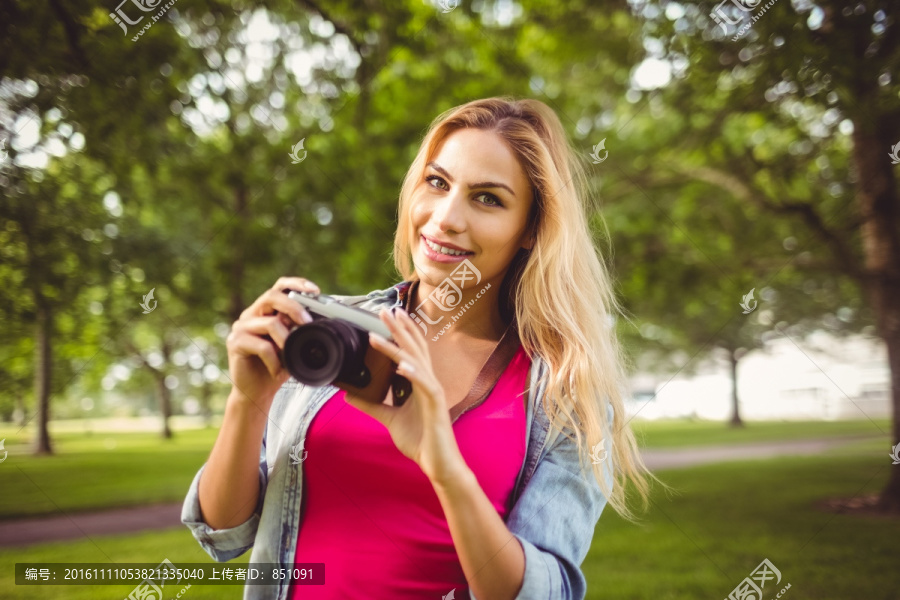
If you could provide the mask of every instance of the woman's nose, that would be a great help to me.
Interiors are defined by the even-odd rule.
[[[446,231],[461,232],[465,230],[465,217],[466,199],[463,192],[454,190],[443,197],[435,208],[432,217],[442,231]]]

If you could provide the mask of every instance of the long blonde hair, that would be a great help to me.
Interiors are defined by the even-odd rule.
[[[547,363],[547,384],[543,405],[551,424],[563,433],[566,427],[574,432],[581,460],[586,462],[588,450],[604,439],[603,429],[613,432],[611,448],[607,448],[616,468],[614,485],[611,490],[598,462],[590,460],[594,474],[611,507],[626,520],[635,520],[626,498],[626,487],[630,481],[647,508],[649,496],[648,476],[656,480],[643,463],[633,433],[626,423],[622,392],[626,382],[626,356],[619,346],[611,320],[622,313],[606,268],[594,246],[588,223],[589,208],[585,174],[555,112],[538,100],[498,97],[473,101],[441,113],[431,124],[405,177],[400,193],[393,259],[395,267],[406,281],[416,278],[410,252],[414,236],[409,221],[410,198],[439,144],[453,132],[466,127],[494,132],[504,139],[519,161],[534,191],[528,227],[534,237],[533,249],[518,253],[508,271],[500,297],[510,299],[503,312],[514,311],[521,343],[530,357],[537,355]],[[613,424],[607,424],[606,401],[614,408]]]

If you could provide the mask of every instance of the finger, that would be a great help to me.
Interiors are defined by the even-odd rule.
[[[401,308],[393,312],[389,311],[385,313],[383,318],[391,329],[392,335],[399,345],[410,352],[420,356],[427,356],[427,345],[424,338],[420,334],[413,331],[414,327],[411,318],[402,316],[401,313],[406,314]]]
[[[248,319],[242,323],[239,331],[259,336],[268,335],[280,350],[284,348],[285,341],[291,331],[285,325],[282,320],[281,315],[276,316],[256,317]]]
[[[405,310],[398,309],[395,314],[395,319],[400,329],[406,332],[417,347],[424,355],[428,356],[428,344],[424,334],[421,329],[417,326],[409,315]]]
[[[282,373],[282,365],[275,349],[271,342],[255,336],[243,336],[238,339],[233,347],[236,352],[248,356],[256,356],[263,362],[273,379],[278,379]]]
[[[288,289],[294,290],[300,292],[306,292],[318,294],[321,293],[319,287],[314,283],[308,279],[297,277],[280,277],[273,286],[272,289],[283,293],[283,290]]]
[[[296,324],[291,317],[288,316],[283,313],[279,313],[277,316],[278,318],[289,330],[296,326]]]
[[[424,372],[424,370],[406,360],[401,360],[397,368],[396,373],[408,379],[413,386],[413,389],[422,391],[424,396],[433,400],[439,406],[444,406],[443,397],[443,389],[437,384],[432,376]]]
[[[260,316],[272,313],[278,306],[282,306],[281,312],[285,312],[293,316],[300,316],[298,323],[308,322],[301,315],[306,312],[301,306],[298,311],[290,309],[279,300],[278,295],[287,298],[287,294],[282,290],[295,288],[299,291],[318,293],[318,287],[304,279],[298,278],[280,278],[273,287],[262,294],[248,307],[241,314],[241,318],[248,316]],[[299,307],[298,303],[288,298],[288,300]]]
[[[400,331],[398,323],[391,309],[383,308],[378,315],[381,320],[388,328],[394,341],[396,341],[396,334]]]
[[[284,314],[290,318],[294,324],[300,325],[312,322],[312,318],[302,305],[288,297],[285,293],[270,289],[262,295],[254,306],[254,310],[247,316],[267,316],[276,313]]]
[[[405,355],[404,351],[394,343],[388,341],[380,335],[374,332],[369,332],[369,337],[370,345],[383,354],[390,358],[394,363],[398,363],[404,359]]]

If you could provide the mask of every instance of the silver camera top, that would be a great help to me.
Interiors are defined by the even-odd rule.
[[[388,340],[393,341],[390,331],[386,325],[374,314],[364,310],[344,305],[331,296],[324,294],[312,294],[303,292],[289,291],[288,297],[299,303],[309,311],[323,317],[344,320],[362,329],[375,332]]]

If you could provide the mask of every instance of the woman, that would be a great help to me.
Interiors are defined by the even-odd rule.
[[[631,520],[623,491],[630,481],[647,504],[648,477],[625,419],[620,389],[624,379],[623,359],[610,323],[619,310],[607,273],[594,250],[582,200],[583,179],[557,116],[540,101],[493,98],[463,104],[439,116],[428,131],[402,185],[394,247],[395,266],[405,281],[362,297],[337,297],[342,302],[379,314],[393,341],[370,334],[370,344],[396,362],[398,373],[410,380],[414,391],[402,406],[370,403],[332,387],[311,388],[290,380],[277,355],[291,327],[311,318],[282,292],[288,288],[318,294],[318,286],[302,278],[282,278],[240,315],[227,342],[233,386],[220,433],[209,459],[196,476],[184,504],[182,519],[214,560],[230,560],[253,546],[251,561],[288,567],[324,562],[325,585],[246,585],[244,598],[449,598],[508,599],[583,598],[587,588],[580,566],[590,546],[595,526],[606,503]]]

